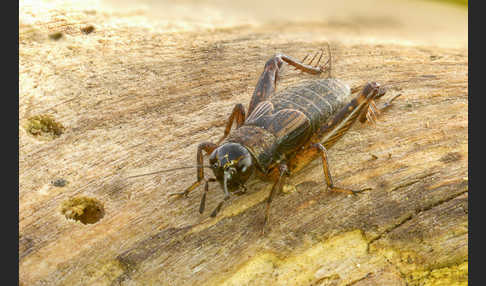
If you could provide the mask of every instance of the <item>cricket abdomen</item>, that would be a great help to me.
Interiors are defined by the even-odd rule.
[[[231,132],[225,142],[232,142],[239,143],[246,147],[257,161],[260,170],[266,172],[276,163],[291,156],[305,144],[320,127],[329,121],[350,99],[350,90],[348,86],[336,79],[322,79],[309,81],[288,88],[274,95],[267,100],[260,103],[247,118],[243,126]]]
[[[272,104],[275,112],[285,109],[293,109],[301,112],[306,115],[310,122],[311,133],[315,132],[343,107],[351,100],[351,95],[350,88],[340,80],[336,79],[321,79],[304,82],[298,85],[289,87],[279,92],[270,98]]]

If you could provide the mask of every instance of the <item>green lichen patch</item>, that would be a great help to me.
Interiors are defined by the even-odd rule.
[[[49,33],[49,38],[53,40],[58,40],[62,38],[63,37],[63,33],[61,32],[55,32],[50,34]]]
[[[67,181],[67,180],[60,178],[58,179],[57,179],[51,182],[52,184],[53,185],[57,187],[62,187],[66,186],[68,182]]]
[[[36,137],[41,138],[50,139],[54,139],[60,136],[64,132],[65,128],[62,124],[53,119],[50,115],[35,115],[37,116],[30,117],[27,121],[25,128],[28,133]]]
[[[61,208],[61,212],[67,219],[71,219],[79,221],[84,224],[92,224],[98,222],[104,215],[104,208],[103,204],[99,201],[93,198],[85,197],[74,197],[62,203]]]
[[[337,235],[315,244],[303,251],[285,257],[281,257],[273,253],[263,252],[251,258],[245,262],[238,268],[234,274],[225,279],[218,276],[204,285],[218,285],[222,286],[241,285],[333,285],[339,283],[345,284],[351,280],[356,279],[351,277],[351,271],[355,271],[358,276],[363,276],[370,270],[363,266],[363,269],[356,270],[356,264],[362,259],[367,256],[367,251],[368,245],[361,230],[355,230]],[[336,264],[336,260],[343,263]]]
[[[464,286],[468,285],[468,263],[467,261],[457,265],[432,270],[418,271],[414,272],[407,276],[407,281],[409,285],[439,286],[454,285],[460,286]]]

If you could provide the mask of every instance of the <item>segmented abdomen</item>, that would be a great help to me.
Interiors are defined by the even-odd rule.
[[[288,88],[279,92],[270,98],[274,108],[274,112],[284,109],[295,109],[300,111],[306,115],[309,119],[311,124],[312,133],[319,129],[321,125],[325,123],[337,112],[351,100],[351,95],[350,88],[340,80],[336,79],[321,79],[304,82]]]

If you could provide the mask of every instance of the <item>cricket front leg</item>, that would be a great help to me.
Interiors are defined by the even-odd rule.
[[[198,145],[197,154],[197,180],[189,187],[185,190],[181,192],[170,193],[169,196],[183,196],[188,197],[186,196],[203,182],[205,181],[204,177],[203,160],[203,153],[201,152],[205,151],[207,155],[208,154],[212,153],[214,149],[218,147],[219,146],[215,144],[210,142],[203,142]]]
[[[223,137],[217,142],[218,146],[228,135],[229,134],[234,121],[236,121],[237,127],[238,129],[245,121],[245,113],[244,106],[241,104],[236,104],[229,118],[226,126],[225,129]]]

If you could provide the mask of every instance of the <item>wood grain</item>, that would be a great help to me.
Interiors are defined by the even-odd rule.
[[[467,286],[468,236],[468,48],[375,39],[366,41],[366,35],[350,26],[327,22],[249,25],[209,29],[166,31],[160,23],[141,12],[110,13],[98,8],[46,5],[43,9],[20,5],[19,47],[19,272],[21,285],[405,285],[433,285],[440,282]],[[331,171],[336,185],[356,188],[369,187],[373,189],[355,197],[326,191],[321,163],[318,159],[290,179],[294,191],[278,194],[273,200],[268,233],[261,237],[265,200],[271,185],[257,181],[250,182],[248,194],[232,198],[215,219],[198,212],[201,190],[195,191],[186,199],[169,199],[168,193],[182,190],[196,179],[196,170],[188,169],[128,180],[129,175],[195,164],[196,146],[203,141],[218,141],[234,104],[241,103],[246,107],[266,60],[278,51],[299,58],[324,46],[329,40],[335,57],[332,74],[353,87],[373,80],[388,86],[388,92],[381,102],[397,94],[403,94],[380,116],[377,125],[357,124],[329,151]],[[104,213],[97,222],[87,224],[66,218],[61,211],[64,202],[76,197],[93,198],[102,204]],[[58,138],[44,139],[28,133],[25,125],[30,117],[48,114],[65,127]],[[287,68],[276,88],[280,89],[311,77]],[[223,195],[218,185],[213,183],[207,198],[207,211],[215,207]],[[56,41],[47,35],[60,31],[64,35]],[[68,182],[65,186],[55,186],[54,181],[62,178]],[[81,31],[89,25],[95,27],[89,34]],[[369,30],[380,30],[378,26],[368,25]]]

